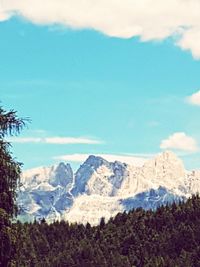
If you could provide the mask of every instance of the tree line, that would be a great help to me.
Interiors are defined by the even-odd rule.
[[[200,266],[200,200],[199,196],[194,196],[184,203],[173,204],[169,206],[162,206],[155,211],[148,211],[138,208],[127,213],[120,213],[106,223],[102,217],[99,226],[91,226],[88,222],[86,225],[74,223],[70,224],[64,221],[59,222],[57,221],[48,225],[45,221],[23,224],[18,222],[12,226],[16,234],[16,249],[13,261],[17,266],[30,266],[89,267],[157,267],[179,267]]]

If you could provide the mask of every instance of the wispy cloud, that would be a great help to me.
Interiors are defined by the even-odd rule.
[[[190,96],[189,95],[186,99],[187,102],[193,105],[197,105],[200,106],[200,90]]]
[[[41,5],[41,0],[20,0],[16,1],[10,0],[2,0],[0,10],[0,21],[3,21],[14,15],[21,16],[37,24],[58,25],[58,24],[75,29],[89,28],[94,29],[108,35],[123,38],[128,38],[136,36],[140,37],[142,41],[158,40],[162,40],[172,36],[176,45],[180,47],[184,50],[190,50],[195,58],[200,58],[200,21],[199,17],[200,1],[196,0],[185,1],[181,0],[146,0],[134,1],[126,0],[122,1],[116,0],[87,0],[83,1],[75,0],[43,0]]]
[[[167,139],[162,140],[160,147],[162,149],[173,149],[181,151],[190,152],[197,152],[199,148],[198,149],[197,141],[192,137],[187,135],[183,132],[176,132],[168,137]]]
[[[8,142],[19,143],[33,143],[52,144],[101,144],[104,142],[100,140],[90,139],[91,138],[76,137],[41,137],[12,137],[8,139],[10,141]]]
[[[8,141],[14,143],[42,143],[43,139],[44,138],[34,137],[12,137],[8,138]]]
[[[137,166],[141,166],[146,162],[148,158],[142,156],[140,157],[139,155],[135,156],[122,155],[118,154],[95,154],[95,156],[98,156],[103,158],[109,161],[110,162],[118,161],[123,162],[128,164]],[[55,160],[61,160],[71,162],[77,162],[81,163],[83,162],[88,158],[90,154],[65,154],[67,155],[63,155],[54,157]]]

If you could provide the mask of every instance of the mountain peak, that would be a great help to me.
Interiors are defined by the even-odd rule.
[[[89,155],[89,156],[84,163],[84,165],[88,165],[92,166],[91,165],[95,167],[99,167],[101,165],[106,164],[107,166],[108,162],[109,161],[107,161],[103,158],[99,156],[91,155]]]
[[[152,164],[152,162],[155,168],[158,165],[166,165],[166,163],[168,167],[175,165],[177,166],[178,165],[182,167],[184,170],[184,166],[182,160],[173,152],[168,150],[166,151],[165,151],[156,155],[154,158],[150,159],[144,163],[144,166],[148,166]]]
[[[145,163],[142,169],[142,175],[145,177],[149,177],[149,180],[155,184],[166,187],[169,189],[178,188],[181,186],[184,186],[185,172],[186,174],[185,169],[182,160],[177,157],[176,154],[170,151],[163,151],[165,152],[158,154],[155,158],[150,160]]]
[[[161,165],[169,170],[171,169],[178,170],[182,170],[182,172],[186,172],[185,171],[184,165],[182,161],[174,152],[170,151],[165,151],[162,153],[157,155],[153,160],[155,163],[155,165],[161,166]]]
[[[158,155],[159,158],[159,155],[165,159],[167,160],[170,159],[179,159],[176,154],[172,151],[168,150],[165,151]]]
[[[141,206],[145,208],[154,208],[161,204],[173,201],[183,196],[187,196],[200,190],[200,172],[186,172],[182,162],[172,151],[164,151],[152,159],[146,161],[144,165],[140,167],[135,167],[118,161],[110,162],[99,156],[91,155],[86,160],[74,174],[69,164],[62,162],[51,167],[43,167],[27,171],[23,173],[23,178],[24,185],[18,196],[18,204],[23,207],[24,213],[33,216],[37,216],[44,217],[48,219],[54,216],[53,218],[67,214],[67,218],[77,220],[77,216],[81,215],[81,221],[91,216],[90,223],[93,219],[98,220],[102,215],[102,211],[105,211],[107,218],[113,214],[113,211],[117,211]],[[56,215],[51,211],[56,211]],[[122,202],[118,203],[119,198]]]
[[[64,187],[65,187],[72,183],[73,181],[73,171],[69,163],[66,164],[62,162],[60,163],[59,163],[50,177],[50,181],[49,181],[51,185],[56,186],[60,185]]]
[[[93,155],[90,155],[86,160],[80,167],[77,171],[75,175],[75,182],[74,187],[72,190],[72,194],[75,196],[80,195],[78,194],[85,193],[88,189],[88,182],[91,178],[95,174],[97,173],[99,169],[103,168],[108,169],[110,168],[110,163],[101,157]]]

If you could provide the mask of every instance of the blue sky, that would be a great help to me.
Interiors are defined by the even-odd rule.
[[[93,29],[72,29],[67,27],[49,24],[38,23],[16,16],[0,21],[0,97],[3,108],[18,110],[19,116],[30,117],[32,121],[17,139],[13,139],[13,152],[19,161],[24,162],[24,169],[44,165],[50,165],[62,159],[73,162],[73,166],[77,166],[82,159],[81,155],[96,154],[106,154],[117,158],[134,156],[145,158],[167,149],[177,152],[183,159],[188,169],[200,167],[200,154],[199,150],[200,136],[200,92],[200,61],[194,56],[192,48],[188,52],[174,44],[174,37],[167,37],[162,40],[153,40],[142,42],[140,37],[123,38],[119,36],[114,37],[101,31]]]

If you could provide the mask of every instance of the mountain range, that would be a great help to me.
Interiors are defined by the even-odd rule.
[[[140,207],[147,209],[156,209],[159,205],[164,205],[181,200],[185,200],[192,195],[200,191],[200,171],[187,171],[182,162],[172,151],[166,151],[147,161],[141,167],[129,165],[118,161],[113,162],[109,162],[103,158],[92,155],[83,163],[74,174],[70,164],[62,162],[56,165],[49,167],[41,167],[23,171],[21,178],[21,185],[18,191],[17,201],[19,208],[19,214],[18,218],[23,221],[39,220],[44,218],[49,222],[56,220],[67,220],[70,222],[80,222],[84,223],[89,222],[93,225],[97,225],[102,217],[107,220],[118,213]]]

